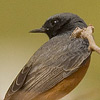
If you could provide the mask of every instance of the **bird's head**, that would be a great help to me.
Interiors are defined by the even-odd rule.
[[[30,31],[32,33],[46,33],[50,39],[51,38],[54,37],[58,35],[66,34],[70,34],[74,31],[76,27],[78,27],[82,28],[87,27],[86,23],[78,16],[74,14],[70,13],[60,13],[62,14],[58,14],[50,17],[44,24],[41,28]]]

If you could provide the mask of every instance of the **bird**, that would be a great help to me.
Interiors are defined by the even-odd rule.
[[[19,73],[9,88],[5,96],[4,100],[58,100],[60,99],[69,93],[78,85],[85,75],[89,66],[92,52],[88,50],[89,43],[87,39],[79,38],[72,38],[70,37],[74,30],[78,27],[82,29],[87,27],[87,25],[84,20],[77,15],[72,13],[59,13],[61,14],[56,14],[48,18],[42,26],[41,28],[31,30],[30,33],[38,33],[42,34],[45,33],[49,38],[49,40],[40,47],[33,55],[25,65]]]

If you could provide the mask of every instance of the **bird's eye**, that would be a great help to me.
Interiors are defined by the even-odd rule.
[[[51,25],[54,26],[58,23],[59,23],[59,20],[57,19],[55,19],[51,21]]]

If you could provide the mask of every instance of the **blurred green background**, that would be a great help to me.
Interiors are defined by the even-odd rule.
[[[100,46],[100,31],[99,33],[100,27],[100,0],[0,0],[0,100],[2,100],[8,88],[18,73],[32,55],[39,47],[47,41],[48,41],[48,37],[44,34],[29,34],[28,32],[33,29],[38,28],[44,23],[47,18],[53,15],[58,13],[69,12],[74,13],[78,15],[85,20],[87,24],[91,24],[95,26],[95,31],[94,35],[96,43]],[[76,88],[68,95],[62,99],[60,100],[100,100],[100,57],[97,53],[93,53],[92,56],[91,63],[88,71],[86,75],[77,88]]]

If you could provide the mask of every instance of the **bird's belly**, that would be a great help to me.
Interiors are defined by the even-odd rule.
[[[83,65],[82,63],[82,67],[80,67],[80,69],[65,79],[56,85],[56,86],[44,93],[43,93],[35,98],[31,100],[58,100],[66,95],[74,89],[79,83],[83,78],[88,68],[90,61],[90,56]]]

